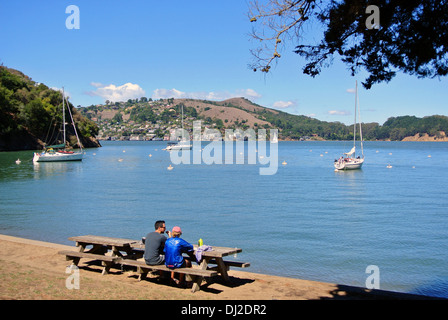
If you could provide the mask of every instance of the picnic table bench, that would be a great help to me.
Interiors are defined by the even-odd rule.
[[[193,280],[192,292],[200,290],[200,286],[203,279],[219,275],[226,281],[229,281],[228,271],[230,267],[236,267],[245,268],[250,266],[250,262],[224,261],[223,257],[241,252],[241,248],[214,247],[207,251],[202,251],[202,258],[198,267],[188,268],[177,268],[172,270],[163,265],[147,265],[145,261],[139,261],[143,256],[145,246],[141,241],[137,240],[106,237],[100,236],[88,235],[84,236],[70,237],[69,240],[75,241],[79,251],[71,251],[63,250],[58,253],[66,256],[66,260],[70,260],[77,266],[81,258],[86,258],[92,260],[100,260],[104,268],[101,274],[105,275],[108,274],[111,267],[115,264],[126,266],[136,267],[139,274],[139,281],[146,277],[147,273],[151,271],[161,271],[182,273],[186,275],[188,280]],[[197,251],[198,247],[194,244],[194,250]],[[86,248],[92,246],[87,252]],[[216,266],[209,265],[214,263]]]
[[[67,260],[72,260],[74,265],[78,265],[80,258],[87,258],[93,260],[97,260],[101,261],[104,267],[102,271],[103,275],[108,274],[110,269],[113,264],[119,263],[119,260],[125,256],[129,258],[136,258],[130,245],[137,240],[124,239],[98,236],[87,235],[85,236],[70,237],[68,240],[75,241],[78,251],[60,251],[59,254],[65,255]],[[86,250],[89,245],[93,247],[87,251]]]
[[[173,271],[177,273],[181,273],[186,275],[188,281],[193,281],[192,293],[198,291],[202,282],[204,278],[209,278],[217,275],[217,271],[209,270],[203,270],[196,268],[187,268],[187,267],[172,269],[169,268],[164,265],[147,265],[145,261],[141,261],[128,259],[122,259],[119,263],[123,265],[137,267],[137,271],[139,274],[139,281],[143,280],[146,276],[148,272],[153,271],[160,271],[169,272]]]

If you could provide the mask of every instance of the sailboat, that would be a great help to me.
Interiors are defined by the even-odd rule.
[[[45,146],[44,151],[40,153],[34,153],[33,162],[49,162],[72,161],[81,161],[83,156],[82,147],[80,141],[69,105],[63,90],[62,95],[63,104],[62,108],[63,138],[63,143],[55,145]],[[65,114],[65,102],[67,101],[68,111],[69,111],[70,117],[78,143],[80,147],[80,152],[75,152],[70,150],[66,150],[66,137]]]
[[[348,170],[361,169],[364,162],[363,145],[362,128],[360,118],[359,104],[358,97],[358,87],[356,81],[355,100],[355,110],[354,131],[353,148],[349,152],[345,153],[338,159],[334,163],[334,167],[338,170]],[[359,115],[359,124],[360,138],[361,156],[356,157],[356,131],[357,121],[356,117],[358,111]]]
[[[189,140],[188,140],[184,137],[184,133],[183,118],[184,118],[183,111],[183,104],[182,107],[182,122],[181,120],[182,126],[182,138],[180,141],[176,142],[170,141],[172,142],[168,142],[167,147],[164,149],[168,151],[179,150],[191,150],[192,146]]]

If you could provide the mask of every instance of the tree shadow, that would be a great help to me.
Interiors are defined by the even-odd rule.
[[[444,298],[442,298],[422,295],[410,293],[405,293],[390,291],[375,289],[370,289],[345,285],[337,285],[336,289],[331,291],[332,297],[321,297],[320,300],[439,300]]]

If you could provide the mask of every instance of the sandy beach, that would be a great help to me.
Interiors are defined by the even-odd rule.
[[[71,275],[65,271],[70,262],[57,253],[61,250],[76,250],[75,247],[8,236],[0,234],[0,299],[5,300],[186,300],[326,300],[423,299],[427,297],[390,292],[379,290],[372,290],[335,284],[274,276],[233,270],[229,271],[230,283],[224,283],[218,278],[214,278],[211,284],[203,283],[200,291],[193,293],[187,288],[181,288],[175,287],[155,276],[139,282],[135,270],[124,270],[112,268],[109,275],[101,275],[102,265],[89,263],[88,259],[82,259],[79,265],[80,275],[79,289],[66,289],[66,279]]]

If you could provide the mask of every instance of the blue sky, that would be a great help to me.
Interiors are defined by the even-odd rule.
[[[311,116],[324,121],[338,121],[348,124],[353,123],[354,94],[349,91],[355,87],[355,80],[362,81],[366,76],[362,72],[353,78],[344,65],[336,59],[331,66],[314,78],[302,74],[303,59],[292,52],[293,43],[286,47],[279,62],[268,75],[253,71],[247,67],[252,61],[250,50],[257,46],[249,36],[252,26],[247,17],[248,3],[241,0],[180,0],[164,1],[142,0],[119,1],[111,0],[68,1],[58,0],[32,1],[0,1],[0,64],[20,70],[35,80],[56,88],[65,87],[73,104],[83,106],[144,96],[153,98],[186,97],[217,100],[243,95],[257,104],[291,113]],[[399,73],[391,82],[376,85],[370,90],[359,89],[362,122],[385,122],[389,116],[412,115],[420,117],[436,114],[447,115],[448,93],[448,79],[420,79]],[[70,5],[76,5],[80,11],[80,29],[66,29],[66,20],[69,16],[65,9]],[[316,30],[308,27],[307,32],[313,34]]]

